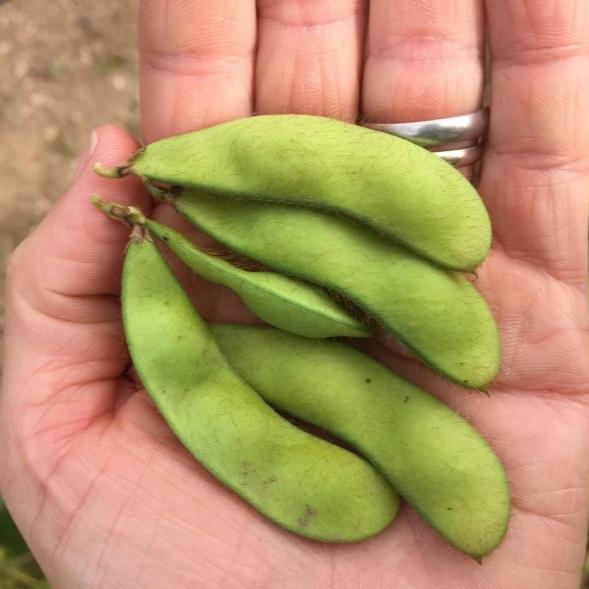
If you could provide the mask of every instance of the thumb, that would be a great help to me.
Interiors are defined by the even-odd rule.
[[[108,219],[90,204],[90,195],[97,192],[106,199],[147,209],[150,201],[138,181],[132,177],[116,181],[98,177],[93,170],[94,163],[98,161],[106,165],[113,165],[124,161],[137,150],[138,144],[130,135],[121,129],[111,126],[106,126],[93,131],[89,146],[81,160],[72,185],[48,214],[31,236],[18,248],[13,266],[19,267],[18,278],[30,303],[40,311],[53,315],[53,294],[69,297],[104,295],[114,295],[118,293],[120,268],[128,233],[125,227]],[[76,318],[63,317],[68,320]]]
[[[139,181],[129,178],[116,182],[99,178],[93,171],[93,163],[98,160],[107,165],[113,165],[125,160],[138,148],[135,140],[124,131],[110,126],[97,129],[79,166],[77,175],[70,187],[37,228],[17,249],[13,256],[7,273],[5,326],[4,369],[0,410],[3,426],[7,415],[25,415],[27,408],[36,407],[40,410],[50,402],[61,408],[54,417],[63,420],[69,394],[77,404],[81,400],[79,388],[111,379],[112,383],[122,373],[126,359],[120,323],[120,309],[116,297],[120,287],[120,274],[129,230],[121,224],[112,222],[90,204],[90,195],[96,191],[106,198],[148,209],[149,201]],[[101,402],[98,396],[81,396],[89,402],[86,414],[89,418]]]

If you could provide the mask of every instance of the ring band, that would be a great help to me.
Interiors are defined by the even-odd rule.
[[[422,121],[398,123],[371,123],[365,122],[359,123],[364,127],[394,135],[412,142],[431,151],[455,167],[471,165],[482,159],[483,153],[482,143],[489,124],[489,108],[487,107],[475,112],[451,117]],[[475,145],[461,148],[444,150],[439,148],[466,141],[475,141]]]
[[[414,122],[394,123],[361,123],[365,127],[384,132],[403,138],[423,147],[429,148],[438,147],[458,142],[477,139],[484,135],[488,126],[489,116],[489,109],[487,107],[472,113],[445,118]]]
[[[455,167],[460,167],[472,165],[481,160],[483,155],[483,144],[479,144],[474,146],[458,149],[442,151],[433,151],[432,153],[443,159],[451,165]]]

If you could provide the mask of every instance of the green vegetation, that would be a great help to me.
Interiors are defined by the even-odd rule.
[[[93,64],[94,73],[99,77],[106,77],[116,70],[124,67],[127,63],[126,59],[122,56],[117,54],[105,54],[107,55],[98,56]]]
[[[0,499],[0,589],[50,589],[39,567],[33,558],[25,542],[8,512]]]

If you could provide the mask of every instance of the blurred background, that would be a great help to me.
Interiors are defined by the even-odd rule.
[[[136,27],[137,0],[98,2],[91,0],[0,0],[0,354],[2,345],[4,271],[11,252],[39,221],[67,186],[75,169],[78,155],[84,147],[93,127],[112,121],[137,135],[139,126],[137,82]],[[37,589],[48,587],[0,501],[0,589]]]

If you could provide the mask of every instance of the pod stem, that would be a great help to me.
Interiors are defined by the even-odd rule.
[[[153,240],[150,233],[145,225],[136,224],[133,225],[130,237],[130,241],[143,241],[144,239]]]
[[[130,227],[145,226],[146,222],[146,218],[140,209],[130,206],[126,206],[115,203],[111,203],[103,200],[100,196],[94,193],[91,197],[91,201],[94,206],[112,219],[120,221]]]
[[[102,177],[114,179],[121,178],[130,174],[131,172],[131,166],[127,164],[110,168],[103,166],[101,163],[97,162],[94,165],[94,169],[95,173]]]

